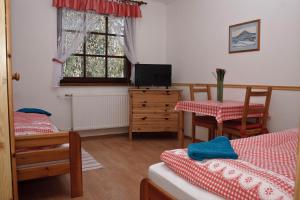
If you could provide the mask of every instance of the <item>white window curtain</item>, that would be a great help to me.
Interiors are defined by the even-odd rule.
[[[124,35],[125,33],[124,41],[122,37],[119,37],[118,41],[121,46],[123,47],[125,55],[128,59],[132,65],[131,72],[131,82],[134,83],[134,75],[135,70],[134,66],[138,63],[136,52],[136,36],[135,38],[136,30],[136,19],[134,18],[128,18],[126,17],[119,21],[117,17],[115,17],[113,21],[112,28],[115,33],[123,33],[122,29],[124,26]]]
[[[130,61],[132,65],[131,72],[131,82],[134,83],[135,75],[134,77],[135,71],[135,67],[134,67],[138,62],[136,52],[136,19],[134,18],[127,18],[126,17],[124,26],[125,32],[125,43],[124,48],[125,50],[125,54]]]
[[[55,58],[53,59],[54,63],[53,78],[53,87],[59,87],[60,83],[60,79],[61,81],[63,77],[63,64],[80,46],[83,42],[85,37],[89,35],[88,34],[87,30],[91,30],[92,27],[95,27],[95,24],[99,23],[99,19],[96,14],[92,14],[90,15],[89,16],[89,20],[78,20],[72,25],[75,31],[76,30],[77,30],[73,38],[68,38],[68,42],[66,42],[67,38],[66,34],[63,34],[63,30],[59,30],[58,33],[59,35],[58,39],[57,54]],[[62,29],[62,26],[60,24],[59,29]],[[65,8],[63,8],[61,13],[62,13]],[[80,13],[83,14],[85,13]]]
[[[54,61],[53,80],[53,86],[58,88],[63,77],[63,64],[79,47],[83,43],[84,39],[88,34],[87,30],[91,29],[88,27],[94,27],[96,23],[99,23],[99,19],[97,18],[97,14],[93,14],[89,20],[79,20],[74,26],[76,27],[73,29],[78,30],[75,35],[70,42],[70,45],[66,46],[65,43],[66,37],[65,39],[65,34],[61,34],[59,33],[57,55],[53,60]],[[123,37],[117,37],[119,38],[118,42],[123,48],[126,56],[132,65],[131,76],[131,81],[134,82],[134,65],[138,62],[137,59],[135,46],[135,42],[136,18],[118,18],[111,16],[116,20],[113,20],[112,27],[114,33],[122,33],[124,28],[125,36],[123,41]],[[117,20],[122,19],[124,20]]]

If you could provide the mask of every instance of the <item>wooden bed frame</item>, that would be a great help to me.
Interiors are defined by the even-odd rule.
[[[82,178],[81,148],[81,140],[79,134],[75,132],[54,132],[56,133],[45,135],[15,136],[15,140],[16,150],[15,156],[17,165],[17,177],[18,181],[22,181],[52,176],[62,175],[65,174],[70,173],[71,197],[78,197],[83,195]],[[65,144],[69,144],[69,147],[63,148],[55,148],[55,146],[59,146]],[[48,148],[41,148],[49,145],[54,147]],[[46,165],[41,164],[45,162],[52,162]],[[29,149],[25,150],[18,151],[18,149]]]
[[[176,198],[172,196],[172,195],[165,191],[160,187],[158,186],[149,179],[148,178],[144,178],[141,182],[140,187],[140,200],[176,200]]]

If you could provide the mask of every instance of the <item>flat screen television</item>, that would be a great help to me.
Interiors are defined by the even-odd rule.
[[[171,73],[172,69],[171,71],[172,66],[168,64],[136,64],[135,67],[135,86],[139,87],[142,86],[164,86],[168,87],[171,86],[172,81],[171,80],[172,75]]]

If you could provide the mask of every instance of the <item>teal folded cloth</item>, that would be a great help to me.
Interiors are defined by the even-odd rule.
[[[201,161],[205,159],[213,159],[217,158],[226,159],[237,159],[238,157],[237,153],[234,151],[228,138],[223,136],[219,136],[212,140],[207,142],[204,142],[196,143],[188,145],[188,154],[190,158]]]

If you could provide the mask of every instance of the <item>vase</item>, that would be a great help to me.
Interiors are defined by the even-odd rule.
[[[217,101],[222,102],[223,102],[223,91],[224,85],[223,81],[217,81]]]

